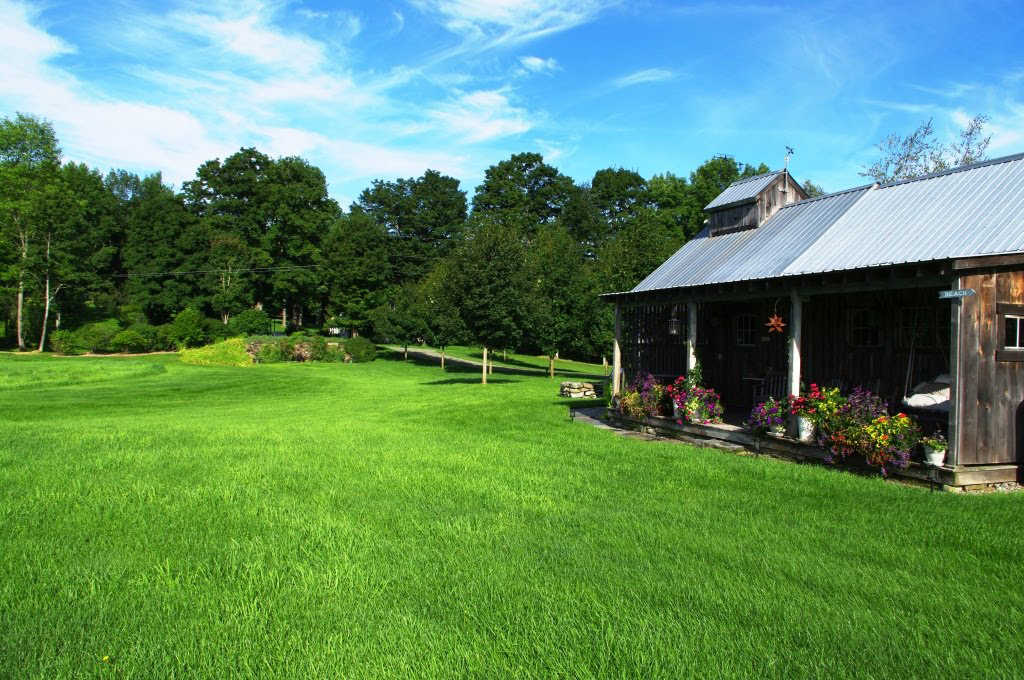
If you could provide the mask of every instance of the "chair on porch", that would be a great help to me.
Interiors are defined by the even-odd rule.
[[[847,382],[841,378],[831,378],[823,382],[822,387],[825,389],[838,389],[840,394],[845,394],[847,390]]]
[[[759,389],[754,395],[754,404],[757,405],[765,402],[770,398],[780,399],[788,396],[788,376],[780,373],[774,373],[766,376]]]

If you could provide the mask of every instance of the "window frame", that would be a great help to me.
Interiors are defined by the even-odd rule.
[[[996,303],[996,319],[995,330],[997,334],[996,351],[996,360],[1010,362],[1024,362],[1024,346],[1012,347],[1007,347],[1006,322],[1008,318],[1018,319],[1018,343],[1021,342],[1021,336],[1024,332],[1024,304]]]
[[[847,310],[847,341],[850,346],[856,348],[878,348],[884,345],[883,331],[881,319],[877,310],[870,307],[858,307]],[[872,329],[876,336],[873,342],[865,343],[859,341],[855,334]],[[860,325],[854,325],[857,314],[864,314],[868,323]]]
[[[757,328],[754,314],[739,314],[734,317],[734,344],[738,347],[751,348],[757,346]],[[741,335],[749,332],[750,343],[741,342],[744,339]],[[741,328],[741,320],[749,320],[749,328]]]

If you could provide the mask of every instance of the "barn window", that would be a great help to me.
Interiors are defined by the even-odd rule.
[[[1004,318],[1004,326],[1005,330],[1004,339],[1004,348],[1014,350],[1024,350],[1024,316],[1006,315]]]
[[[848,338],[851,345],[857,347],[873,347],[881,345],[881,332],[877,314],[873,309],[850,309],[848,319]]]
[[[998,303],[996,307],[997,317],[996,329],[1000,336],[996,353],[996,359],[1002,361],[1024,361],[1024,305],[1014,304]]]
[[[749,347],[755,345],[756,331],[754,317],[751,315],[740,315],[736,317],[736,345]]]

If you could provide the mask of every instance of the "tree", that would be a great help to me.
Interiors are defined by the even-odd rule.
[[[351,333],[369,333],[372,326],[370,313],[388,300],[391,269],[388,238],[383,227],[356,206],[351,213],[339,216],[330,226],[323,240],[319,262],[322,304],[329,315],[336,315]]]
[[[521,233],[488,216],[473,216],[466,240],[453,255],[453,272],[457,278],[458,289],[461,296],[460,315],[466,326],[468,338],[483,347],[483,384],[487,382],[488,350],[495,348],[516,348],[522,338],[525,294],[527,281],[522,263],[525,255]]]
[[[529,337],[549,359],[549,376],[553,378],[555,356],[566,349],[579,329],[575,323],[579,318],[577,312],[585,294],[583,288],[582,253],[565,228],[558,223],[542,227],[530,245],[527,255],[527,269],[530,277],[526,305],[526,324]]]
[[[894,133],[889,135],[875,146],[882,156],[859,175],[870,177],[877,182],[885,183],[909,179],[985,160],[991,136],[983,136],[984,124],[990,119],[985,115],[976,115],[960,133],[958,141],[944,144],[936,140],[931,118],[923,122],[911,133],[905,137]]]
[[[544,163],[542,155],[535,153],[521,153],[486,169],[484,183],[476,188],[473,200],[474,213],[521,232],[527,238],[531,238],[540,225],[554,221],[566,207],[574,193],[575,186],[571,178],[561,174],[556,168]]]
[[[127,210],[124,241],[121,258],[125,274],[124,294],[131,301],[140,306],[150,322],[156,325],[168,322],[175,314],[196,301],[197,289],[195,277],[190,275],[175,275],[175,272],[192,271],[186,266],[192,254],[193,247],[190,243],[196,227],[196,217],[186,208],[183,198],[163,184],[161,175],[156,173],[141,180],[138,190],[131,198]]]
[[[814,183],[811,180],[807,179],[800,183],[809,198],[813,198],[824,195],[827,193],[821,186]]]
[[[458,280],[451,257],[437,262],[434,268],[420,284],[418,292],[424,314],[424,318],[427,342],[432,346],[440,349],[442,371],[445,366],[445,348],[460,341],[467,335],[466,326],[462,319],[459,307],[460,295],[456,284]]]
[[[16,298],[16,329],[18,349],[26,349],[24,334],[24,309],[26,289],[31,266],[37,247],[38,225],[32,217],[33,205],[39,202],[48,184],[54,181],[60,166],[61,153],[52,124],[34,116],[18,113],[14,119],[6,118],[0,119],[0,226],[6,242],[12,246],[13,257],[7,264],[5,280],[13,286]]]
[[[409,284],[399,289],[394,299],[374,311],[373,316],[375,337],[381,340],[396,342],[404,347],[404,360],[408,360],[408,346],[422,341],[427,332],[426,316],[415,287]]]
[[[467,215],[466,193],[459,188],[459,180],[428,169],[420,178],[399,179],[393,182],[375,180],[370,187],[362,192],[356,205],[383,227],[388,237],[393,264],[391,283],[395,285],[418,282],[429,272],[435,261],[451,252],[457,242]]]

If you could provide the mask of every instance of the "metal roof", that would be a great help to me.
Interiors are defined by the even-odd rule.
[[[634,288],[634,292],[761,279],[945,259],[1024,252],[1024,153],[920,178],[876,187],[862,187],[786,205],[758,228],[712,237],[706,228]]]
[[[760,192],[769,186],[775,179],[781,175],[783,171],[776,171],[736,181],[731,184],[709,204],[703,210],[707,211],[726,206],[752,202]]]

